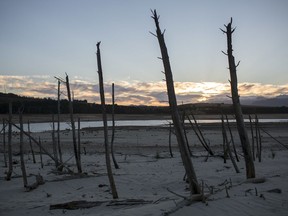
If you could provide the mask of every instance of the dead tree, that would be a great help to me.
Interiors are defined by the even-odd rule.
[[[184,131],[184,135],[187,146],[188,151],[191,157],[192,156],[193,156],[192,152],[190,148],[188,139],[187,134],[186,128],[185,125],[185,119],[186,113],[185,115],[185,110],[183,110],[182,119],[183,129]]]
[[[23,130],[23,134],[28,137],[32,139],[31,140],[41,149],[41,151],[47,155],[56,163],[56,160],[53,155],[50,154],[39,142],[28,133]],[[15,128],[19,129],[20,132],[21,130],[21,128],[16,124],[11,121],[11,126],[12,124]]]
[[[78,134],[78,144],[77,142],[78,145],[77,147],[78,151],[78,156],[80,164],[81,162],[81,129],[80,122],[81,124],[80,117],[78,117],[78,131],[77,129],[78,133],[77,136]]]
[[[9,105],[9,109],[8,126],[8,169],[6,179],[7,181],[11,180],[11,176],[13,171],[13,167],[12,149],[12,103],[10,100]]]
[[[168,140],[169,144],[169,149],[170,155],[173,159],[173,154],[171,145],[171,141],[172,129],[172,124],[173,123],[169,122],[169,142]]]
[[[107,118],[105,100],[104,86],[103,79],[102,66],[101,62],[100,43],[102,42],[98,42],[96,46],[97,46],[97,54],[96,52],[97,58],[98,71],[99,81],[99,89],[101,101],[102,113],[103,118],[104,134],[105,150],[106,166],[109,180],[112,193],[113,199],[117,199],[118,197],[118,195],[113,175],[112,170],[110,159],[110,152],[108,138],[108,131]]]
[[[199,133],[199,134],[197,133],[195,129],[191,123],[189,116],[188,117],[188,121],[189,119],[190,124],[194,129],[193,129],[196,134],[196,135],[204,147],[208,152],[211,156],[214,156],[214,154],[209,145],[206,141],[206,140],[203,134],[195,117],[193,113],[191,111],[191,115],[194,121],[196,128]]]
[[[114,145],[115,129],[115,102],[114,87],[114,83],[112,83],[112,126],[111,143],[111,152],[112,158],[114,165],[115,168],[118,169],[119,169],[119,166],[116,160],[114,153]]]
[[[55,165],[57,169],[59,165],[58,163],[58,159],[57,144],[55,138],[55,128],[54,113],[52,116],[52,137],[53,153],[55,160],[56,158]],[[30,139],[31,141],[31,138]]]
[[[6,145],[6,126],[4,118],[3,121],[3,130],[2,128],[3,132],[3,145],[4,159],[4,166],[6,167],[8,166],[7,161]]]
[[[226,29],[226,31],[220,29],[226,34],[227,38],[227,53],[222,52],[228,56],[228,60],[231,82],[230,80],[232,98],[233,106],[236,118],[237,127],[244,156],[246,168],[246,177],[249,178],[255,178],[255,170],[251,149],[247,132],[245,127],[243,115],[241,106],[240,101],[240,97],[238,93],[238,85],[236,69],[240,62],[239,61],[237,65],[236,66],[235,61],[233,54],[232,43],[232,35],[235,30],[235,28],[232,29],[232,17],[230,23],[227,24],[229,25],[225,25]]]
[[[187,148],[187,144],[185,139],[183,127],[178,109],[173,80],[172,70],[170,64],[168,53],[164,38],[164,32],[161,31],[159,24],[159,17],[157,14],[156,10],[151,11],[153,15],[152,17],[155,22],[156,28],[156,34],[152,34],[158,38],[158,40],[161,52],[164,69],[164,74],[165,74],[168,96],[170,109],[178,144],[183,164],[184,165],[188,180],[191,194],[195,193],[200,195],[201,191],[198,183],[196,175],[190,156],[189,152]]]
[[[34,165],[36,162],[34,151],[33,149],[31,137],[29,137],[29,144],[32,156],[33,160]],[[31,134],[30,125],[30,121],[28,121],[28,133]]]
[[[251,115],[249,115],[250,128],[251,132],[251,135],[252,139],[251,137],[252,143],[252,153],[253,159],[255,162],[255,149],[254,134],[253,127]]]
[[[188,114],[187,117],[187,118],[189,122],[191,127],[196,135],[198,139],[207,152],[212,156],[214,155],[214,154],[209,146],[205,141],[204,137],[203,136],[201,137],[198,132],[199,130],[196,129],[191,120]]]
[[[226,162],[227,158],[227,150],[228,152],[227,147],[228,141],[225,127],[223,119],[223,115],[222,113],[221,120],[222,131],[223,145],[223,156],[224,162],[226,165],[227,160]]]
[[[61,82],[58,78],[57,81],[58,79],[58,83],[57,100],[57,143],[59,158],[60,163],[62,163],[62,151],[60,141],[60,114],[61,112],[60,107],[61,109],[60,104],[60,88]]]
[[[28,184],[26,171],[24,159],[24,146],[23,131],[24,131],[23,128],[23,120],[22,111],[20,111],[19,116],[19,121],[21,130],[20,131],[20,161],[22,174],[23,182],[24,187],[26,187]]]
[[[67,74],[66,75],[66,81],[67,93],[69,104],[70,122],[71,120],[72,136],[73,141],[74,153],[76,162],[77,170],[78,168],[78,173],[82,173],[81,163],[80,161],[78,152],[77,147],[76,135],[75,126],[74,118],[73,113],[73,105],[71,97],[71,93],[70,89],[69,78]]]
[[[39,147],[40,161],[42,170],[44,168],[43,159],[42,153],[43,147],[42,148],[41,138],[39,137],[38,139]]]
[[[262,144],[261,135],[259,127],[259,120],[257,114],[255,114],[255,129],[256,133],[257,149],[257,153],[258,161],[261,162],[261,161],[262,155],[261,157],[262,149]]]
[[[240,173],[240,171],[234,158],[233,157],[230,146],[230,142],[228,140],[227,136],[226,129],[224,121],[224,118],[223,113],[221,117],[222,127],[223,139],[224,141],[222,142],[226,143],[226,149],[229,155],[231,161],[233,165],[236,172],[236,173]],[[224,152],[224,156],[225,158],[225,154]],[[225,159],[226,161],[226,158]]]

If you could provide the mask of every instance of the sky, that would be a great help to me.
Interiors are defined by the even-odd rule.
[[[162,62],[158,59],[160,51],[157,39],[149,32],[156,32],[150,9],[156,9],[160,17],[160,28],[165,31],[165,39],[169,54],[177,95],[178,103],[189,103],[215,101],[220,102],[227,101],[229,93],[229,72],[227,68],[227,57],[220,51],[226,51],[226,36],[219,30],[233,18],[233,25],[236,29],[233,35],[234,58],[241,63],[237,69],[240,96],[255,99],[262,97],[274,97],[280,95],[288,95],[288,71],[287,67],[288,47],[288,0],[183,0],[179,1],[165,0],[85,0],[81,1],[71,0],[9,0],[0,0],[0,91],[36,97],[48,97],[55,98],[57,93],[57,83],[53,76],[64,77],[66,72],[69,76],[75,99],[85,99],[91,102],[99,103],[99,97],[96,55],[96,42],[101,41],[102,64],[107,100],[111,99],[111,84],[115,83],[116,104],[150,105],[167,105],[167,98]],[[63,99],[65,94],[63,89]]]

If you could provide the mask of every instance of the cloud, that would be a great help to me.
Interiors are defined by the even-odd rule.
[[[168,105],[168,99],[166,85],[165,81],[153,82],[144,82],[135,80],[133,81],[119,81],[115,82],[115,99],[117,104],[122,105]],[[176,96],[179,104],[184,103],[213,102],[227,103],[231,102],[230,95],[230,83],[206,82],[174,82]],[[51,76],[0,76],[0,87],[3,91],[18,94],[24,96],[29,96],[43,98],[51,98],[56,99],[57,95],[57,80]],[[288,84],[284,85],[278,85],[255,83],[249,83],[239,83],[238,87],[241,100],[251,101],[256,100],[260,100],[264,98],[270,98],[282,95],[288,95]],[[100,103],[99,94],[99,87],[98,83],[82,79],[78,77],[72,77],[70,80],[71,89],[73,92],[75,99],[84,100],[95,103]],[[106,103],[111,103],[112,93],[112,82],[107,82],[105,85],[105,89]],[[61,85],[62,98],[66,98],[66,86]]]

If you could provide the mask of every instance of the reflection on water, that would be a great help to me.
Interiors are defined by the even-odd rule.
[[[120,120],[115,122],[116,127],[117,126],[168,126],[171,121],[167,120]],[[31,132],[40,132],[52,130],[52,123],[47,122],[45,123],[30,123],[30,128]],[[101,121],[85,121],[81,122],[81,128],[98,127],[103,127],[103,122]],[[259,122],[265,123],[282,122],[288,122],[288,119],[259,119]],[[204,120],[197,120],[198,123],[203,123],[207,124],[212,123],[219,123],[221,122],[220,118],[219,120],[215,119],[211,120],[208,119]],[[60,124],[60,130],[70,129],[71,128],[70,123],[62,122]],[[29,125],[25,124],[23,126],[25,131],[28,131],[28,126]],[[108,121],[108,126],[112,125],[112,121]],[[235,119],[230,119],[229,122],[235,122]],[[18,129],[14,127],[13,126],[13,131],[18,131]],[[249,119],[245,119],[245,122],[249,122]],[[55,122],[55,128],[57,128],[57,124]],[[1,124],[0,129],[1,130],[2,130],[2,126]],[[185,121],[185,123],[190,123],[187,121]],[[77,130],[77,124],[75,124],[76,128]],[[7,132],[7,127],[6,130]]]

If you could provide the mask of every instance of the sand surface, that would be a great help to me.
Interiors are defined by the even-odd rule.
[[[215,156],[209,157],[191,128],[186,128],[190,147],[193,155],[192,159],[199,183],[204,186],[204,193],[210,196],[202,202],[195,202],[186,207],[182,196],[189,197],[188,184],[183,180],[184,172],[175,136],[171,135],[171,144],[174,157],[172,159],[168,148],[169,138],[169,127],[116,127],[114,146],[116,159],[121,169],[113,169],[115,181],[119,196],[119,201],[130,199],[140,199],[146,201],[146,204],[130,205],[106,206],[112,200],[105,164],[105,159],[103,143],[103,129],[97,128],[81,129],[81,156],[83,175],[72,175],[68,173],[57,173],[52,159],[43,154],[44,168],[41,167],[39,149],[34,143],[33,148],[36,154],[36,161],[34,165],[29,146],[29,139],[25,136],[25,165],[29,184],[35,183],[35,175],[41,174],[45,180],[45,184],[30,192],[25,191],[21,175],[19,151],[19,133],[13,133],[13,172],[11,181],[6,181],[5,178],[7,169],[4,165],[3,140],[3,133],[0,137],[0,215],[36,215],[167,215],[220,215],[288,215],[288,150],[264,132],[261,132],[262,144],[262,162],[255,161],[256,174],[258,178],[266,178],[263,183],[246,182],[244,159],[241,155],[241,149],[235,125],[231,125],[240,162],[236,162],[241,172],[237,174],[229,158],[225,164],[223,158],[222,136],[220,124],[201,125],[201,129]],[[77,173],[73,154],[72,135],[70,129],[60,132],[63,160],[70,169]],[[283,144],[288,145],[288,123],[269,123],[260,125],[267,132]],[[51,210],[50,205],[80,200],[91,201],[104,201],[100,206],[75,210],[59,209]],[[52,154],[52,139],[51,131],[31,134],[36,139],[40,138],[45,148]],[[111,129],[108,136],[111,137]]]

